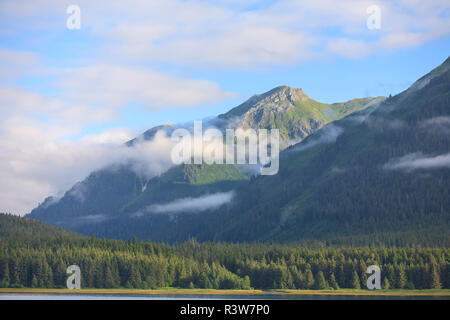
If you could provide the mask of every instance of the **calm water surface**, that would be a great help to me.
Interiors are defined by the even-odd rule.
[[[426,297],[422,296],[344,296],[322,295],[285,295],[270,293],[255,295],[229,295],[187,294],[156,294],[152,295],[110,294],[67,294],[17,293],[0,293],[0,300],[271,300],[275,299],[298,300],[450,300],[450,297],[446,296],[437,297],[435,296]]]

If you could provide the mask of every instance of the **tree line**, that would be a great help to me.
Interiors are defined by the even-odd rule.
[[[76,264],[81,268],[81,278],[82,288],[139,288],[143,289],[169,287],[225,289],[311,289],[366,288],[367,275],[366,270],[369,265],[375,264],[381,267],[382,287],[400,289],[429,289],[450,288],[450,250],[446,248],[405,247],[399,248],[372,248],[368,247],[354,248],[310,248],[291,245],[200,243],[191,241],[175,245],[149,242],[110,240],[84,237],[80,238],[41,239],[0,239],[0,287],[29,287],[58,288],[65,287],[67,277],[66,269],[69,265]]]

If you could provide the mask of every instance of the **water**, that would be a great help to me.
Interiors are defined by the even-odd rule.
[[[284,295],[271,293],[252,295],[238,295],[198,294],[156,294],[150,295],[128,294],[59,294],[27,293],[0,293],[0,300],[284,300],[373,300],[450,300],[450,296],[370,296],[330,295]]]

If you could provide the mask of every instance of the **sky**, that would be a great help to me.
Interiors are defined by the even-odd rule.
[[[91,172],[120,158],[125,152],[111,151],[154,125],[204,119],[225,112],[255,94],[262,93],[280,85],[302,88],[306,94],[317,101],[329,103],[346,101],[358,97],[398,94],[420,77],[444,61],[450,53],[450,2],[438,0],[421,1],[417,0],[379,1],[351,0],[283,0],[277,1],[239,0],[164,0],[93,1],[89,0],[1,0],[0,5],[0,181],[0,211],[24,215],[50,195],[60,195]],[[151,157],[157,163],[150,174],[161,172],[164,155],[162,151]],[[169,144],[162,138],[152,147],[167,151]],[[132,156],[149,155],[138,150]]]

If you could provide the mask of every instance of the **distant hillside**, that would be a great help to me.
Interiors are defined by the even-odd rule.
[[[77,198],[76,186],[60,200],[52,203],[45,202],[31,213],[30,217],[66,227],[87,235],[94,234],[104,237],[126,239],[136,237],[140,239],[170,242],[180,242],[193,237],[200,241],[263,242],[323,241],[330,243],[389,244],[433,244],[448,245],[450,237],[450,71],[448,58],[443,64],[421,78],[405,91],[382,101],[360,99],[345,103],[326,106],[313,101],[299,89],[280,87],[251,99],[220,117],[221,121],[257,127],[302,123],[312,115],[320,121],[329,121],[333,115],[351,113],[344,118],[325,124],[293,146],[281,152],[279,173],[273,176],[248,177],[238,166],[178,166],[159,176],[146,181],[124,168],[116,172],[107,170],[93,174],[81,184],[85,198]],[[288,129],[285,139],[294,137]]]
[[[314,240],[332,241],[339,239],[357,243],[376,244],[391,244],[434,243],[448,245],[450,238],[450,163],[449,159],[450,147],[450,71],[446,68],[447,62],[420,79],[407,90],[380,103],[329,124],[300,143],[282,152],[279,173],[273,176],[260,176],[234,190],[235,197],[231,205],[195,214],[179,214],[175,217],[166,215],[146,215],[133,219],[122,217],[116,221],[107,220],[100,224],[86,226],[83,232],[92,232],[109,237],[129,238],[133,235],[143,239],[173,242],[194,237],[199,240],[288,242],[302,240]]]
[[[204,227],[197,237],[201,239],[217,239],[229,241],[289,241],[303,239],[322,239],[354,236],[371,237],[375,242],[389,234],[402,233],[405,239],[409,233],[413,238],[430,237],[441,237],[447,244],[450,237],[450,108],[450,62],[448,58],[443,64],[420,79],[407,90],[379,104],[334,122],[281,154],[279,174],[272,176],[261,176],[239,191],[234,207],[213,216],[199,218]]]
[[[98,228],[107,230],[105,236],[122,238],[134,235],[146,238],[149,231],[133,233],[135,222],[140,228],[142,221],[136,221],[136,215],[140,216],[147,211],[149,206],[167,203],[173,201],[212,196],[218,197],[248,183],[253,172],[236,165],[181,165],[173,167],[159,176],[148,179],[139,175],[128,165],[115,165],[92,173],[84,180],[76,184],[59,199],[49,197],[29,214],[30,217],[86,234],[99,232]],[[222,130],[229,128],[280,128],[282,149],[306,137],[331,121],[338,119],[356,110],[362,110],[384,99],[384,97],[355,99],[345,103],[325,104],[313,100],[305,95],[302,90],[281,86],[261,95],[257,95],[227,113],[205,123],[205,127],[215,126]],[[169,135],[177,126],[161,125],[148,130],[138,137],[128,142],[127,146],[132,147],[145,140],[152,140],[159,131]],[[130,231],[114,233],[117,228],[125,228]],[[172,214],[170,218],[177,222],[178,218]],[[164,220],[165,217],[157,216],[156,220]],[[154,221],[148,224],[155,225]]]
[[[68,240],[82,237],[82,236],[73,232],[57,227],[52,226],[37,220],[17,216],[9,214],[0,213],[0,238],[8,239],[29,240],[65,239]]]

